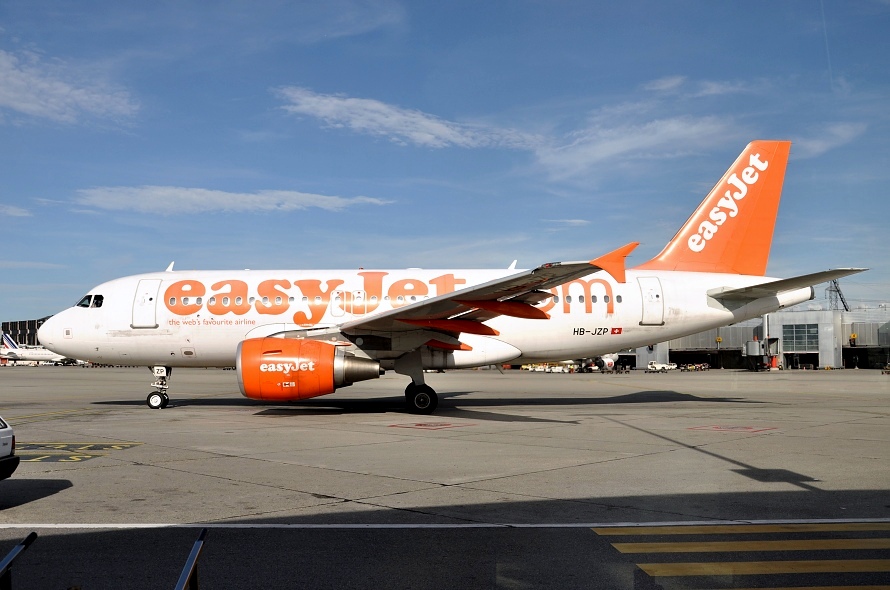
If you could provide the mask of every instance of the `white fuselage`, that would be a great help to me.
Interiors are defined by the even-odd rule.
[[[61,355],[100,363],[178,367],[234,366],[238,342],[293,330],[314,338],[327,327],[332,329],[330,340],[350,339],[352,351],[379,360],[386,369],[396,354],[374,344],[374,333],[350,334],[348,329],[341,334],[334,326],[513,274],[516,270],[406,270],[380,271],[168,271],[121,278],[95,287],[89,295],[101,297],[100,306],[72,306],[49,319],[40,329],[40,342]],[[706,294],[713,289],[745,287],[770,280],[760,276],[689,272],[628,270],[623,284],[601,271],[549,290],[553,296],[537,306],[550,314],[550,319],[522,319],[500,315],[484,323],[499,332],[498,336],[459,335],[459,340],[473,350],[427,351],[423,365],[430,368],[462,368],[503,362],[522,363],[588,357],[651,344],[748,319],[810,299],[809,287],[758,300],[730,309]],[[404,340],[400,344],[416,339],[420,347],[431,333],[420,328],[387,335]]]

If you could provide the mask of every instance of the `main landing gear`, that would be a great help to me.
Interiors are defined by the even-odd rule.
[[[169,403],[169,396],[167,395],[168,383],[168,378],[172,372],[172,367],[156,366],[151,368],[156,379],[151,385],[158,390],[147,395],[146,402],[151,409],[162,409],[167,407]]]
[[[405,389],[406,403],[407,407],[410,412],[415,414],[428,415],[432,413],[436,408],[438,404],[438,397],[435,391],[429,385],[423,384],[416,384],[413,380]]]

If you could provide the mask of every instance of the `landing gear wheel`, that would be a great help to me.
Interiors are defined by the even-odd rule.
[[[422,415],[429,415],[435,410],[438,404],[438,398],[436,392],[429,386],[425,384],[418,385],[413,382],[405,389],[406,402],[409,412]]]
[[[162,393],[163,399],[162,403],[160,407],[163,409],[167,407],[169,403],[169,397],[166,393]]]
[[[170,399],[164,394],[160,392],[151,392],[147,397],[146,402],[148,406],[152,409],[160,409],[166,406]]]

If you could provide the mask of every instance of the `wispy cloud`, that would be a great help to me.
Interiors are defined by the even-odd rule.
[[[330,0],[322,3],[307,3],[300,6],[303,25],[297,29],[298,38],[305,43],[313,43],[363,34],[375,30],[401,25],[406,19],[405,9],[395,0]],[[268,29],[268,21],[264,21],[264,28]]]
[[[590,224],[590,220],[578,219],[550,219],[546,220],[541,220],[548,223],[555,224],[564,227],[581,227],[586,226]]]
[[[430,114],[385,103],[377,100],[319,93],[300,87],[287,87],[276,90],[277,95],[288,102],[282,108],[292,114],[313,117],[332,127],[348,129],[358,133],[385,137],[398,144],[437,148],[504,148],[528,151],[554,181],[590,176],[597,165],[619,158],[663,158],[687,153],[692,149],[711,146],[725,140],[729,123],[726,117],[695,117],[689,116],[660,118],[651,102],[627,102],[609,106],[593,112],[581,128],[564,135],[543,136],[503,127],[465,124],[446,120]],[[686,80],[680,76],[655,82],[653,87],[667,88],[680,86]]]
[[[763,82],[712,80],[689,81],[686,76],[677,75],[657,79],[643,84],[642,88],[647,91],[666,94],[681,94],[686,97],[695,98],[752,92],[761,88]]]
[[[435,148],[505,148],[529,152],[536,164],[552,181],[585,182],[611,172],[616,164],[674,158],[724,145],[728,140],[750,139],[732,114],[720,114],[720,98],[749,93],[762,94],[769,92],[772,84],[767,80],[738,81],[694,80],[678,75],[653,80],[643,85],[643,89],[652,93],[644,99],[618,102],[591,111],[583,122],[568,133],[532,134],[513,128],[455,122],[431,114],[370,99],[319,93],[297,86],[280,88],[274,91],[285,103],[281,108],[290,114],[314,118],[331,127],[345,129],[361,134],[384,137],[398,144]],[[850,141],[865,131],[865,124],[839,123],[827,127],[814,137],[797,141],[795,154],[801,157],[813,157]],[[694,114],[675,115],[678,110]],[[706,102],[705,108],[695,107]]]
[[[0,215],[4,216],[17,217],[25,217],[33,215],[29,211],[23,208],[18,207],[9,205],[4,205],[0,204]]]
[[[538,149],[536,155],[540,164],[546,168],[553,179],[563,180],[590,175],[597,166],[616,159],[662,158],[675,156],[696,148],[716,145],[725,140],[729,129],[727,120],[716,117],[697,117],[685,116],[650,120],[638,123],[630,122],[606,122],[596,116],[589,126],[573,134],[571,141]]]
[[[64,268],[64,265],[59,264],[33,261],[22,261],[0,260],[0,268],[7,269],[53,269]]]
[[[685,82],[687,77],[678,75],[674,76],[666,77],[651,81],[643,85],[643,89],[648,91],[663,92],[677,91]]]
[[[289,103],[281,107],[291,114],[315,117],[336,128],[347,128],[358,133],[385,137],[394,142],[405,145],[410,144],[433,148],[456,147],[471,148],[500,147],[526,149],[541,142],[539,137],[514,130],[489,126],[466,124],[449,121],[417,110],[407,109],[372,99],[354,98],[343,95],[322,94],[300,87],[285,87],[276,90],[277,95]]]
[[[114,88],[72,65],[59,60],[43,61],[37,53],[23,52],[16,54],[0,50],[0,111],[8,110],[25,115],[65,123],[75,123],[86,117],[121,120],[131,117],[139,110],[139,106],[125,90]]]
[[[794,156],[802,158],[807,158],[819,156],[832,149],[850,142],[867,131],[867,125],[863,123],[834,123],[827,126],[822,130],[810,137],[795,139]]]
[[[252,193],[239,193],[205,189],[164,186],[140,186],[136,187],[99,187],[79,190],[75,201],[78,205],[116,211],[130,211],[165,215],[202,212],[282,212],[314,208],[335,212],[357,205],[387,205],[393,201],[361,196],[350,198],[290,191],[269,190]]]

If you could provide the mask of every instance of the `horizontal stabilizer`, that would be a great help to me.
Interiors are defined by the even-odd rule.
[[[841,268],[785,279],[778,280],[741,288],[730,288],[726,287],[712,290],[708,292],[709,296],[719,300],[748,301],[776,295],[782,292],[808,287],[865,271],[865,268]]]

